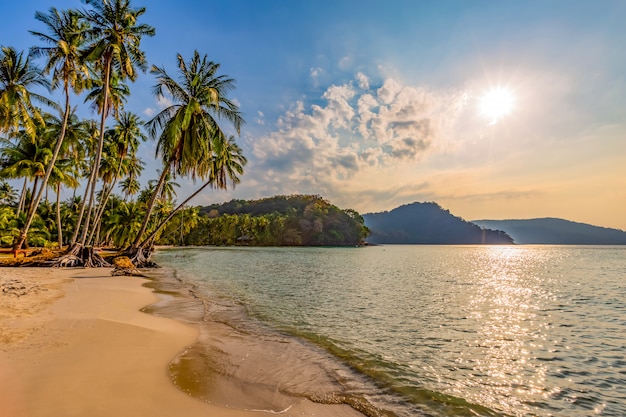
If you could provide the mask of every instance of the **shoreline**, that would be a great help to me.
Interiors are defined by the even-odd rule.
[[[141,312],[164,300],[165,295],[159,295],[145,285],[149,280],[140,278],[111,277],[109,268],[83,269],[17,268],[0,268],[0,417],[107,416],[115,415],[152,416],[186,415],[190,417],[201,416],[252,417],[269,413],[287,416],[363,416],[347,405],[318,404],[305,399],[290,397],[290,403],[282,410],[244,410],[245,398],[237,397],[229,399],[229,408],[212,405],[189,395],[174,386],[167,367],[197,340],[200,330],[182,321]]]

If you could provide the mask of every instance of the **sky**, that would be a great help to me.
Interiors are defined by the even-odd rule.
[[[155,27],[156,35],[141,42],[150,65],[163,67],[174,76],[177,53],[189,60],[195,49],[221,65],[220,72],[236,80],[236,89],[228,96],[237,102],[246,121],[237,140],[248,160],[240,185],[227,191],[208,190],[192,202],[199,205],[288,194],[318,194],[342,208],[353,208],[362,213],[385,211],[412,202],[434,201],[466,220],[554,217],[626,230],[626,53],[625,1],[497,1],[301,0],[175,1],[133,0],[131,4],[148,8],[141,21]],[[0,44],[26,49],[38,42],[28,31],[45,29],[34,17],[35,11],[86,7],[78,0],[22,0],[0,4]],[[157,101],[151,90],[156,80],[148,73],[139,76],[124,107],[148,120],[168,103]],[[154,141],[142,144],[141,157],[147,164],[141,181],[157,178]],[[484,96],[494,91],[504,91],[510,102],[492,102],[492,108],[511,111],[504,115],[483,114]],[[180,177],[179,200],[191,193],[195,184]],[[97,118],[83,106],[86,117]]]

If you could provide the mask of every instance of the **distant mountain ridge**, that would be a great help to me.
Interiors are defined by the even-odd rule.
[[[434,202],[428,202],[422,203],[417,202],[398,207],[388,212],[373,213],[363,214],[364,225],[369,228],[371,233],[366,241],[373,244],[513,244],[513,239],[504,232],[482,228],[477,225],[455,216]]]
[[[626,232],[622,230],[602,227],[555,218],[538,218],[533,219],[493,220],[476,220],[472,222],[480,226],[504,231],[518,244],[561,244],[584,245],[626,245]]]

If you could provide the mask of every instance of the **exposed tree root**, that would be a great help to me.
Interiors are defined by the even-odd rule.
[[[158,265],[152,261],[150,259],[152,252],[151,250],[146,250],[140,247],[135,250],[129,249],[125,254],[132,262],[137,268],[158,268]]]
[[[62,256],[52,263],[52,267],[85,267],[89,268],[100,267],[111,267],[112,265],[94,251],[93,247],[83,247],[78,244],[70,248],[67,253]]]

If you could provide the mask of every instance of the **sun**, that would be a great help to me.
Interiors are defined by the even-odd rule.
[[[514,108],[515,102],[515,97],[513,93],[509,88],[503,87],[495,87],[485,92],[480,99],[479,103],[480,107],[480,114],[491,120],[490,124],[495,124],[502,118],[510,114]]]

